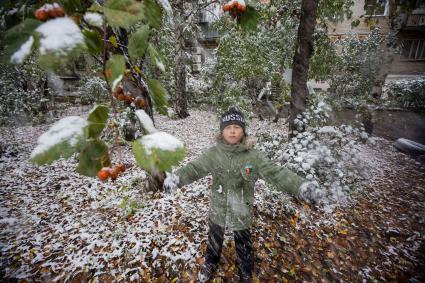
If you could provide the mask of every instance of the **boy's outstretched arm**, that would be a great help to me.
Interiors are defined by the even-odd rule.
[[[214,164],[212,149],[210,148],[200,156],[183,167],[179,168],[174,174],[178,176],[179,180],[178,186],[180,187],[191,183],[207,175],[211,172],[211,169]]]
[[[275,164],[266,156],[262,152],[258,151],[258,159],[259,177],[275,187],[280,191],[284,191],[289,193],[295,196],[299,196],[300,192],[300,185],[306,181],[303,177],[298,175],[286,168]]]
[[[314,205],[320,203],[323,197],[323,193],[319,186],[318,182],[312,181],[307,181],[307,180],[284,167],[276,165],[268,158],[261,152],[259,152],[258,159],[259,173],[261,178],[275,187],[280,191],[285,191],[306,201]]]

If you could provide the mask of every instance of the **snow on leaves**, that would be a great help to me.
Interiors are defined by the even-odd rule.
[[[88,12],[84,14],[84,20],[89,24],[96,27],[102,28],[103,26],[103,18],[101,14],[97,13],[94,13]]]
[[[36,30],[41,36],[40,41],[40,45],[39,49],[41,54],[45,54],[49,52],[56,54],[65,54],[79,45],[84,45],[84,38],[79,27],[74,21],[67,17],[62,18],[58,18],[48,21],[37,28]]]
[[[86,120],[77,116],[70,116],[62,119],[56,123],[45,133],[38,138],[37,146],[31,154],[31,160],[39,164],[43,164],[48,163],[48,164],[61,157],[69,157],[77,150],[79,145],[84,138],[84,129],[88,124]]]
[[[31,49],[34,42],[34,37],[32,36],[30,36],[28,40],[23,44],[21,46],[18,51],[15,52],[11,57],[10,61],[15,64],[21,64],[27,56],[31,53]]]
[[[98,139],[106,124],[108,117],[108,108],[103,105],[96,105],[90,112],[87,120],[76,116],[67,117],[62,119],[56,123],[45,133],[38,138],[38,144],[31,154],[31,160],[39,165],[46,164],[50,164],[61,157],[67,158],[79,151],[79,159],[78,172],[87,176],[96,176],[96,174],[101,168],[110,164],[107,145],[102,141]]]
[[[145,131],[150,134],[153,133],[157,132],[157,130],[154,125],[152,119],[147,114],[144,110],[140,109],[138,110],[136,110],[135,113],[137,117]]]
[[[144,110],[137,110],[136,115],[143,126],[143,127],[149,134],[145,135],[139,139],[133,142],[132,147],[137,162],[141,167],[149,172],[167,171],[170,172],[173,166],[177,165],[184,157],[186,153],[184,143],[177,138],[170,134],[156,130],[150,117],[146,114]]]

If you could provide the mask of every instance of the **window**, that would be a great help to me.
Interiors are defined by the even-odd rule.
[[[403,40],[402,43],[402,47],[401,58],[405,60],[425,60],[425,39],[414,39],[410,40]]]
[[[365,2],[365,6],[364,8],[366,12],[366,15],[375,16],[388,16],[389,14],[389,1],[387,0],[366,0]]]

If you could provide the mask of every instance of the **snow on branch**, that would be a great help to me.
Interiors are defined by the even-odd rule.
[[[141,123],[143,127],[147,132],[151,134],[157,132],[157,130],[154,125],[152,120],[149,116],[144,110],[140,109],[138,110],[136,110],[135,114]]]

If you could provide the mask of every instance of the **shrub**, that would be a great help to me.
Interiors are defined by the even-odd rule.
[[[425,108],[425,77],[417,79],[405,80],[390,82],[387,86],[384,94],[387,98],[386,97],[385,105],[395,107],[410,108],[417,109],[421,108]]]
[[[288,141],[286,135],[278,134],[263,134],[259,139],[258,148],[266,152],[270,158],[285,166],[312,181],[317,181],[320,185],[318,189],[322,190],[324,197],[321,201],[330,208],[337,204],[347,204],[350,198],[350,192],[356,189],[366,178],[364,167],[358,155],[361,149],[359,143],[368,141],[373,142],[361,127],[355,127],[348,125],[330,126],[328,118],[331,107],[323,100],[319,100],[309,108],[302,114],[297,117],[296,124],[301,128],[305,125],[307,131],[296,133],[297,136]]]
[[[77,91],[79,95],[82,104],[91,104],[95,102],[99,102],[108,99],[108,91],[107,86],[105,80],[101,78],[96,76],[91,76],[93,77],[88,77],[83,79],[80,86],[78,87]]]
[[[44,121],[47,104],[49,100],[43,96],[44,89],[39,86],[43,83],[41,71],[29,63],[25,68],[17,69],[11,66],[4,65],[0,65],[0,75],[2,79],[0,81],[0,91],[1,95],[0,106],[0,126],[11,126],[29,123],[36,124]]]
[[[385,50],[382,48],[384,39],[380,34],[378,29],[374,29],[366,39],[359,39],[356,34],[348,34],[346,38],[335,43],[337,47],[340,51],[333,67],[333,71],[330,75],[330,86],[329,91],[341,105],[357,106],[373,102],[372,92],[373,88],[378,82],[380,71],[385,60]]]

